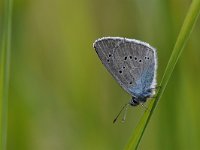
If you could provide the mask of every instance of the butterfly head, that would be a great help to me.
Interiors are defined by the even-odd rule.
[[[132,98],[129,104],[132,106],[135,106],[139,105],[139,102],[137,97],[132,97]]]
[[[147,98],[148,97],[132,97],[131,101],[128,103],[132,106],[136,106],[140,104],[141,102],[143,102],[141,103],[146,102]]]

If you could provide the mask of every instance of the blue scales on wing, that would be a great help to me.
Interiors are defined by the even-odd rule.
[[[139,97],[141,96],[145,96],[151,93],[148,91],[153,88],[155,88],[156,77],[156,62],[157,64],[156,56],[157,58],[155,49],[148,44],[147,43],[136,40],[124,38],[114,37],[107,37],[96,40],[94,44],[94,47],[100,59],[107,69],[113,76],[117,81],[123,88],[123,89],[133,96]]]

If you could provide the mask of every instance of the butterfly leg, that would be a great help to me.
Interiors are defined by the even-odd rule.
[[[162,87],[160,86],[156,86],[155,88],[151,88],[147,90],[147,92],[146,97],[149,98],[156,98],[156,95],[153,94],[152,96],[152,92],[155,90],[158,90]]]
[[[161,86],[156,86],[155,88],[151,88],[151,90],[160,90],[161,88]],[[156,98],[157,96],[157,94],[153,95],[152,95],[148,98]]]
[[[139,104],[144,108],[145,108],[145,111],[149,111],[148,107],[142,103]]]
[[[156,86],[155,88],[156,90],[160,90],[161,88],[160,84],[159,86]]]
[[[156,95],[154,96],[148,97],[154,99],[158,96]]]
[[[161,88],[160,84],[159,86],[156,86],[156,87],[149,89],[152,90],[160,90]]]

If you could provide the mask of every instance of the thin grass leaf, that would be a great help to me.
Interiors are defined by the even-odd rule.
[[[10,56],[11,38],[11,29],[12,11],[12,0],[4,0],[4,7],[3,30],[2,45],[1,54],[0,75],[0,109],[0,118],[1,116],[0,123],[0,149],[2,150],[6,150],[7,129],[7,124],[8,106],[8,96],[9,80]]]
[[[125,150],[128,150],[137,149],[144,132],[149,121],[154,111],[156,106],[157,106],[158,102],[162,95],[167,85],[171,75],[178,60],[187,41],[188,40],[194,26],[199,14],[200,10],[200,0],[193,0],[191,4],[183,24],[176,42],[170,58],[166,68],[160,85],[161,87],[158,91],[156,98],[150,102],[149,107],[149,111],[146,111],[143,115],[134,132],[129,142],[125,148]]]

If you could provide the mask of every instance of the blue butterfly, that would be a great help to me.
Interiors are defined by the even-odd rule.
[[[128,92],[132,97],[131,101],[128,104],[132,106],[136,106],[144,103],[155,94],[156,84],[157,59],[156,49],[151,46],[147,43],[138,40],[118,37],[105,37],[98,39],[94,42],[93,46],[95,49],[100,59],[104,65],[124,90]]]

